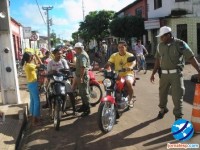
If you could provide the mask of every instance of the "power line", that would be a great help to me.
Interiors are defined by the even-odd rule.
[[[44,22],[46,24],[45,20],[42,14],[38,3],[37,0],[36,1],[36,3],[38,7],[40,14],[41,15]]]

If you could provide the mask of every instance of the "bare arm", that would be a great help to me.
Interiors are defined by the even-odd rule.
[[[160,60],[157,58],[156,58],[153,71],[152,72],[152,76],[151,74],[150,81],[153,82],[154,82],[155,78],[154,76],[159,68],[160,66]]]
[[[196,69],[199,74],[200,74],[200,65],[196,59],[195,57],[191,57],[189,60],[189,61],[194,68]]]
[[[145,47],[144,45],[143,48],[144,52],[145,50],[146,55],[148,55],[148,52],[146,48]]]

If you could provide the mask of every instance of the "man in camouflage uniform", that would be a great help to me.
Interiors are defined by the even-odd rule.
[[[79,43],[76,43],[74,47],[77,55],[76,65],[76,69],[75,73],[77,81],[77,84],[79,91],[80,96],[82,100],[82,105],[78,111],[79,112],[83,112],[82,115],[82,116],[86,116],[90,114],[89,99],[90,101],[89,90],[89,77],[88,72],[90,64],[90,60],[88,55],[84,49],[84,45],[83,47],[82,43],[78,42]]]
[[[174,108],[173,113],[175,117],[175,120],[182,118],[183,113],[182,112],[182,106],[183,98],[185,91],[184,83],[183,79],[183,75],[182,71],[184,67],[184,59],[185,59],[190,62],[192,66],[196,69],[198,73],[200,79],[200,73],[199,64],[194,56],[194,54],[188,45],[188,44],[181,40],[173,37],[171,32],[171,28],[166,26],[160,28],[160,32],[158,33],[160,34],[155,37],[160,37],[161,43],[158,44],[156,53],[155,58],[155,63],[154,68],[152,74],[150,78],[151,82],[154,82],[155,77],[154,76],[157,71],[160,67],[160,73],[159,94],[159,104],[160,110],[157,117],[158,119],[162,119],[164,116],[168,111],[167,104],[168,99],[167,101],[168,92],[170,88],[171,87],[173,103],[174,103]]]

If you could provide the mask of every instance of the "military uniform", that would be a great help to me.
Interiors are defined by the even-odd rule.
[[[184,41],[174,38],[171,43],[166,44],[162,43],[158,44],[157,51],[155,57],[159,59],[160,61],[161,73],[159,91],[159,99],[160,97],[159,107],[162,109],[167,109],[166,104],[167,106],[167,98],[170,87],[171,87],[172,97],[174,105],[174,109],[173,112],[176,118],[181,118],[183,114],[182,111],[182,103],[185,90],[182,71],[185,63],[184,62],[185,58],[187,60],[195,55],[193,53],[190,48]]]
[[[79,91],[80,96],[82,100],[84,106],[89,107],[89,98],[90,100],[89,91],[89,77],[88,72],[90,64],[90,60],[88,55],[83,49],[82,53],[77,56],[76,65],[76,69],[75,74],[78,80],[77,79],[77,83]],[[80,83],[80,75],[81,67],[85,67],[85,70],[83,79],[83,83]]]

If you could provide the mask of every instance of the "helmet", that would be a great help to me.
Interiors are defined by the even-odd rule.
[[[79,42],[75,44],[74,48],[84,48],[83,44]]]

